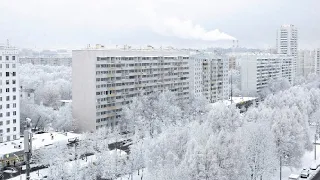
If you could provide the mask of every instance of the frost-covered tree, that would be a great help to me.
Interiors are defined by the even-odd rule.
[[[290,83],[287,78],[278,78],[276,79],[271,79],[268,81],[268,85],[263,89],[261,91],[260,95],[263,99],[264,98],[270,94],[274,94],[280,91],[286,90],[287,89],[291,87]]]
[[[248,177],[252,180],[256,180],[269,179],[273,174],[278,165],[278,161],[276,145],[273,139],[273,135],[269,129],[268,124],[264,123],[248,123],[243,127],[239,136],[243,145],[241,148],[244,152],[245,166],[247,170],[246,175]]]

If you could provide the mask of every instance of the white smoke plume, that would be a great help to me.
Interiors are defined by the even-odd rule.
[[[207,30],[200,25],[196,24],[189,20],[182,20],[178,18],[174,17],[161,17],[154,9],[153,5],[151,1],[145,0],[140,0],[138,11],[140,12],[148,19],[150,28],[155,32],[159,34],[167,36],[171,36],[185,39],[196,40],[208,41],[231,40],[236,40],[236,38],[223,32],[218,29],[212,30]]]

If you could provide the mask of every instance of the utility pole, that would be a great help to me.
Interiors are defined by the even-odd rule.
[[[282,179],[282,156],[280,154],[280,180]]]
[[[314,160],[316,160],[316,149],[317,143],[316,142],[317,138],[317,134],[315,134],[314,145],[315,146],[314,149]]]
[[[231,105],[232,103],[232,98],[233,94],[232,85],[233,84],[232,79],[232,71],[230,77],[231,75]]]
[[[31,124],[31,120],[30,118],[26,118],[26,124],[24,132],[24,148],[26,163],[26,180],[30,180],[30,162],[32,150],[32,137]]]

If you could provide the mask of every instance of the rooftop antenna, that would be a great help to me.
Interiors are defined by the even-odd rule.
[[[9,47],[10,43],[9,44],[9,39],[7,39],[7,47]]]

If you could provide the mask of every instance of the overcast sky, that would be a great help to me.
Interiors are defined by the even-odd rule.
[[[7,38],[15,45],[19,47],[56,48],[65,48],[69,49],[83,47],[87,44],[94,44],[99,43],[107,45],[115,45],[130,44],[136,46],[149,44],[157,46],[165,46],[169,45],[181,47],[232,46],[232,39],[238,39],[240,46],[247,47],[267,48],[275,46],[276,30],[283,24],[295,24],[299,31],[299,48],[313,48],[320,47],[320,0],[1,0],[0,7],[0,42],[5,42]]]

